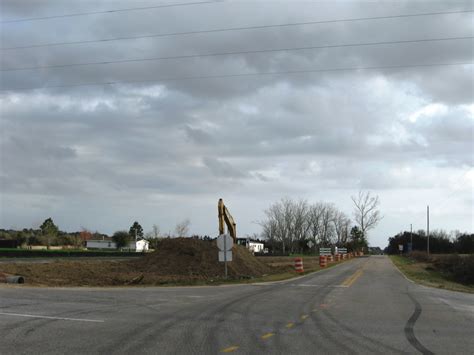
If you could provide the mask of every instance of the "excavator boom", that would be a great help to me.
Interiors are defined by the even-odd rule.
[[[237,240],[236,228],[236,224],[233,218],[224,204],[222,198],[220,198],[218,204],[218,211],[219,227],[219,231],[220,235],[225,233],[224,227],[224,223],[227,227],[228,232],[233,239],[235,244]]]

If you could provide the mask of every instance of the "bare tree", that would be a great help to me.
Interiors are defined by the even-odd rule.
[[[349,235],[350,220],[345,214],[341,212],[332,204],[320,202],[311,205],[305,200],[301,200],[295,201],[288,198],[285,198],[273,204],[265,211],[266,219],[259,223],[262,227],[262,235],[271,245],[280,247],[285,252],[301,251],[306,248],[308,239],[314,242],[314,247],[321,246],[329,246],[337,243],[342,244],[346,243]]]
[[[334,227],[332,223],[336,211],[335,207],[331,204],[324,204],[321,216],[320,241],[320,245],[327,246],[334,243]]]
[[[153,223],[152,232],[151,231],[153,238],[155,238],[156,239],[160,237],[160,229],[158,225],[154,224]]]
[[[322,227],[322,216],[324,212],[324,204],[320,203],[315,204],[311,205],[308,214],[309,234],[309,238],[313,241],[315,245],[320,244],[320,235]]]
[[[146,233],[145,239],[150,240],[152,239],[156,239],[160,238],[160,228],[158,225],[154,224],[152,227],[152,230]]]
[[[191,223],[189,219],[186,219],[176,225],[175,230],[177,237],[187,237],[189,233],[189,228]]]
[[[309,206],[306,200],[302,200],[293,203],[292,213],[293,215],[292,222],[292,235],[294,236],[293,245],[296,244],[297,248],[301,249],[305,243],[308,237],[310,226],[308,215],[309,211]]]
[[[383,217],[381,215],[378,209],[379,203],[379,196],[372,197],[369,192],[359,191],[358,196],[350,196],[355,206],[354,211],[354,218],[356,223],[359,227],[364,237],[366,238],[366,232],[371,229],[374,228]]]
[[[336,245],[341,246],[342,246],[346,243],[348,239],[350,226],[351,222],[344,212],[337,210],[334,213],[333,218],[334,230],[337,238]]]

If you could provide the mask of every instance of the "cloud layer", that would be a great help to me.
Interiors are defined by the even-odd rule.
[[[3,71],[1,79],[1,198],[0,223],[2,227],[29,227],[52,215],[63,229],[73,230],[83,226],[108,232],[127,227],[137,218],[146,229],[156,222],[166,231],[188,216],[196,233],[216,234],[215,202],[222,196],[230,206],[242,233],[258,232],[257,222],[266,206],[283,196],[332,201],[350,214],[350,195],[363,188],[381,195],[384,222],[371,235],[373,245],[385,245],[386,237],[408,227],[410,223],[423,229],[425,204],[432,204],[435,228],[472,230],[474,191],[473,181],[474,96],[472,64],[418,67],[162,81],[154,79],[270,72],[473,62],[472,38],[431,42],[242,54],[18,71]],[[2,70],[23,67],[285,48],[473,36],[472,12],[443,15],[333,23],[81,44],[2,51]],[[3,24],[2,48],[26,45],[297,22],[434,12],[470,10],[470,1],[442,3],[346,3],[251,3],[230,1],[203,5]],[[23,1],[2,1],[3,20],[130,7],[130,2],[79,3]],[[13,89],[109,82],[148,81],[143,83],[20,90]],[[152,2],[140,1],[133,6],[148,6]]]

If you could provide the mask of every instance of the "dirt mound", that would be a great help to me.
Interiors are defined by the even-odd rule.
[[[31,285],[52,286],[110,286],[133,285],[216,284],[224,279],[224,264],[218,261],[218,249],[215,241],[206,241],[187,238],[177,238],[175,239],[165,239],[160,242],[156,251],[134,260],[86,260],[82,261],[62,260],[56,260],[46,263],[24,263],[0,264],[0,272],[24,276],[27,284]],[[244,246],[233,246],[233,261],[228,263],[228,273],[230,279],[246,279],[286,271],[281,267],[272,267],[254,257]]]
[[[215,241],[205,241],[196,239],[184,238],[176,238],[172,239],[165,239],[160,242],[156,251],[147,255],[141,260],[134,261],[137,271],[158,276],[173,276],[184,277],[194,279],[201,279],[220,278],[224,276],[224,264],[218,261],[218,249]],[[235,245],[232,250],[233,254],[233,261],[228,263],[228,273],[231,278],[246,278],[257,277],[267,274],[272,273],[273,269],[257,259],[243,246]]]
[[[22,263],[0,264],[0,272],[15,275],[20,275],[24,277],[26,285],[47,286],[118,286],[132,284],[141,274],[134,272],[133,268],[129,261],[123,261],[85,260],[81,261],[56,260],[46,263]]]

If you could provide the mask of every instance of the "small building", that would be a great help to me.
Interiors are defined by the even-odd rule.
[[[116,249],[116,243],[111,240],[87,240],[86,243],[86,248],[89,249]]]
[[[244,246],[248,249],[253,253],[261,253],[265,252],[264,247],[264,243],[258,241],[252,240],[249,238],[237,238],[236,244]]]
[[[129,247],[131,250],[135,250],[137,252],[145,252],[149,250],[149,241],[145,240],[146,239],[143,239],[139,240],[131,242]]]
[[[263,253],[264,251],[264,243],[259,242],[249,241],[248,244],[247,248],[252,252],[255,253]]]
[[[103,249],[112,250],[117,249],[115,242],[111,240],[87,240],[86,245],[86,249]],[[122,248],[122,250],[126,250],[140,252],[149,251],[149,242],[144,239],[139,240],[130,242],[128,247]]]

